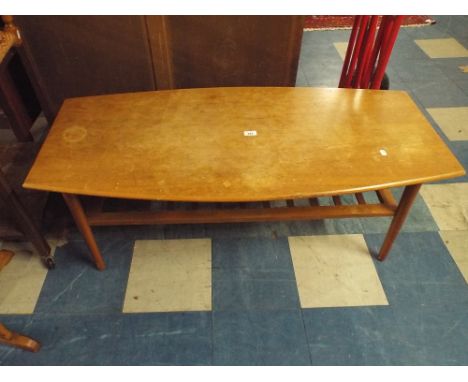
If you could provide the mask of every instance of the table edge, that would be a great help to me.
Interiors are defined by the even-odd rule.
[[[122,193],[90,192],[79,189],[55,187],[50,187],[26,181],[22,184],[25,189],[89,196],[123,199],[157,201],[190,202],[253,202],[295,199],[304,199],[318,197],[323,197],[337,195],[341,195],[380,190],[434,182],[449,179],[460,177],[466,175],[466,171],[461,166],[461,169],[447,174],[392,182],[374,185],[336,189],[314,193],[294,194],[265,196],[264,198],[254,198],[244,197],[231,199],[225,198],[211,198],[200,195],[192,197],[176,197],[171,198],[165,197],[159,197],[156,195],[143,195],[141,194],[137,197],[131,194]]]

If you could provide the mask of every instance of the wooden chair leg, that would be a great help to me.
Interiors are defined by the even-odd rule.
[[[26,209],[16,194],[11,188],[2,173],[0,173],[0,197],[11,212],[12,216],[20,230],[22,231],[26,239],[30,241],[36,250],[41,256],[49,269],[54,268],[55,264],[54,260],[51,255],[51,249],[41,232],[26,210]]]
[[[388,231],[383,244],[381,248],[377,259],[381,261],[385,260],[392,246],[394,241],[398,234],[408,215],[412,205],[416,197],[421,186],[421,183],[416,185],[406,186]]]
[[[83,236],[88,247],[93,257],[94,261],[96,265],[99,270],[105,270],[105,263],[102,257],[87,219],[86,215],[84,211],[77,195],[62,193],[63,197],[71,213],[78,228]]]
[[[32,56],[27,42],[23,40],[20,46],[16,48],[24,67],[35,93],[37,99],[41,107],[47,122],[51,125],[54,119],[55,114],[54,111],[54,105],[48,93],[43,89],[47,89],[46,88],[41,79],[39,72],[35,63],[31,58]]]
[[[33,122],[29,116],[21,98],[17,91],[13,82],[6,70],[4,67],[0,72],[0,100],[3,109],[8,118],[12,130],[18,141],[25,142],[33,140],[30,130]]]
[[[2,324],[0,322],[0,344],[8,345],[20,348],[28,351],[35,352],[39,351],[40,347],[40,343],[29,337],[11,331]]]

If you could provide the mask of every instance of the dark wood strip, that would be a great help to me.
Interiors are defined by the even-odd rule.
[[[332,196],[333,201],[336,206],[341,205],[342,205],[342,202],[340,196]]]
[[[378,197],[380,202],[392,208],[396,209],[397,207],[397,203],[389,189],[385,189],[381,190],[377,190],[376,193]]]
[[[365,198],[364,197],[362,193],[355,193],[355,196],[358,202],[358,203],[363,205],[366,204]]]
[[[82,203],[85,210],[87,214],[93,214],[101,212],[103,210],[103,206],[105,199],[106,198],[98,197],[83,197],[82,199]]]
[[[319,202],[318,198],[309,198],[309,202],[311,206],[318,206],[320,205]]]

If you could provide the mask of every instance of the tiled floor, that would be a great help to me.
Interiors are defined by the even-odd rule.
[[[452,141],[468,141],[468,107],[449,107],[447,108],[428,108],[427,110],[434,120],[442,130],[445,135]]]
[[[317,235],[311,236],[289,237],[289,244],[302,308],[335,307],[381,305],[389,305],[363,236],[358,234],[342,235]]]
[[[211,311],[212,270],[211,261],[211,241],[207,239],[187,239],[183,240],[139,240],[135,242],[123,310],[124,313],[146,312],[150,311],[161,312],[194,311]]]
[[[94,270],[86,256],[86,247],[77,232],[71,232],[67,242],[56,247],[57,269],[47,272],[28,251],[21,251],[0,274],[0,320],[11,328],[40,339],[44,347],[36,355],[0,346],[0,365],[51,364],[69,365],[375,365],[460,365],[468,363],[468,181],[466,177],[424,186],[407,222],[387,260],[381,264],[372,257],[380,246],[389,223],[389,218],[280,223],[261,223],[158,227],[100,228],[95,232],[108,267],[104,273]],[[468,168],[468,146],[466,110],[468,106],[468,75],[459,68],[468,65],[468,17],[434,16],[438,24],[425,28],[402,28],[388,68],[391,89],[407,90],[435,129],[450,147],[463,165]],[[345,47],[350,31],[305,32],[296,86],[337,86],[342,63],[338,49]],[[398,198],[402,190],[394,190]]]

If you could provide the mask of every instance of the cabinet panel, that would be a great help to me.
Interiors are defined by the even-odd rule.
[[[303,26],[303,16],[16,16],[15,20],[22,32],[31,65],[36,73],[52,115],[56,113],[64,99],[69,97],[160,89],[227,86],[294,86],[296,77]]]
[[[147,16],[147,22],[153,57],[153,63],[157,63],[155,70],[156,80],[158,88],[180,88],[226,86],[294,86],[296,76],[303,29],[303,16]]]
[[[46,92],[51,101],[53,111],[57,112],[63,100],[68,97],[155,89],[144,16],[16,16],[15,21],[18,25],[28,46],[32,63],[36,68]]]

